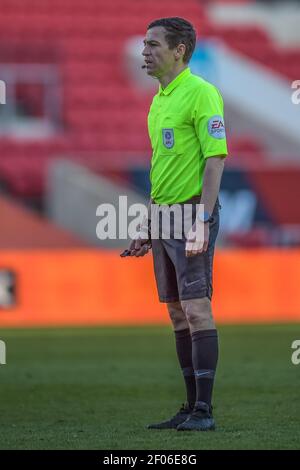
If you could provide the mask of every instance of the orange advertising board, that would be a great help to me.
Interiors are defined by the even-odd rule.
[[[0,270],[7,269],[15,273],[16,285],[16,305],[8,308],[0,308],[0,327],[86,325],[158,324],[169,323],[166,307],[158,301],[152,265],[152,257],[136,258],[119,258],[119,252],[93,249],[75,249],[65,250],[54,249],[48,250],[0,251]],[[214,296],[213,300],[215,320],[219,323],[255,323],[300,321],[300,250],[220,250],[216,252],[214,276]]]

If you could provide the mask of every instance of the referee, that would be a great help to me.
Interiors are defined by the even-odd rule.
[[[137,257],[145,255],[152,244],[155,276],[160,301],[166,303],[174,331],[177,355],[185,383],[187,397],[186,402],[173,417],[163,422],[149,425],[148,429],[167,429],[207,431],[216,428],[212,413],[212,393],[218,357],[218,338],[211,307],[212,289],[212,273],[214,249],[219,227],[219,210],[218,195],[227,149],[224,124],[222,98],[218,90],[211,84],[191,73],[188,64],[196,45],[196,33],[191,23],[180,17],[156,19],[148,27],[144,43],[143,53],[146,73],[159,81],[159,89],[153,100],[148,117],[148,126],[153,152],[151,166],[151,203],[159,207],[166,207],[176,204],[191,204],[193,209],[193,226],[187,234],[179,239],[160,237],[153,239],[141,235],[130,243],[129,254]],[[197,211],[200,202],[205,211]],[[203,237],[194,236],[200,231]]]

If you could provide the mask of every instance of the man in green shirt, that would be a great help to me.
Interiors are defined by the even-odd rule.
[[[144,43],[143,55],[147,74],[157,79],[160,83],[158,92],[153,99],[148,118],[148,125],[153,153],[151,165],[151,202],[157,207],[191,204],[193,209],[193,225],[186,235],[179,238],[163,238],[161,230],[157,238],[140,236],[130,244],[130,256],[144,256],[152,245],[154,268],[160,301],[167,304],[175,335],[177,354],[186,385],[187,400],[176,415],[165,422],[149,425],[149,429],[168,429],[205,431],[215,429],[211,401],[218,356],[218,336],[211,309],[212,287],[212,269],[215,243],[219,226],[219,210],[218,195],[227,149],[223,113],[223,102],[219,91],[211,84],[191,73],[188,64],[195,47],[196,35],[193,26],[186,20],[176,17],[156,20],[149,25]],[[204,206],[204,211],[197,210],[199,202]],[[172,221],[172,230],[177,221]]]

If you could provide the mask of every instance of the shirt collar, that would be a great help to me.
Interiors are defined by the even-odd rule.
[[[191,74],[190,68],[188,67],[185,69],[180,73],[168,84],[166,88],[163,89],[161,85],[159,85],[159,95],[169,95],[176,87],[187,79]]]

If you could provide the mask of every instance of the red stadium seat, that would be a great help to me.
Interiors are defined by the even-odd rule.
[[[82,151],[95,152],[102,157],[91,159],[90,164],[100,169],[104,151],[123,152],[122,163],[136,154],[137,163],[144,154],[151,154],[146,119],[149,106],[149,96],[138,96],[125,78],[122,66],[125,41],[133,35],[144,34],[146,25],[155,18],[169,15],[170,10],[191,20],[201,34],[216,35],[241,52],[272,67],[273,44],[262,28],[224,28],[211,24],[206,16],[203,4],[197,0],[165,0],[161,2],[150,0],[131,0],[127,2],[116,0],[110,2],[95,0],[1,0],[0,31],[0,52],[6,63],[55,63],[59,69],[63,87],[63,122],[64,136],[37,142],[1,138],[0,180],[6,180],[11,190],[19,194],[32,195],[42,191],[46,167],[49,161],[59,155],[66,154],[76,157]],[[248,142],[236,143],[234,151],[243,154],[260,151],[250,136]],[[283,73],[292,74],[291,53],[289,61],[282,59],[277,67]],[[298,64],[297,51],[293,51],[293,62]]]

